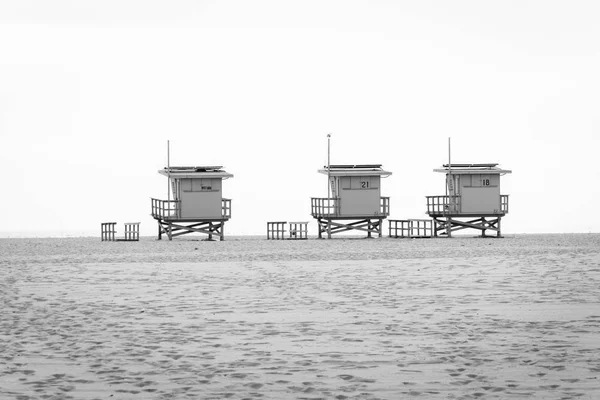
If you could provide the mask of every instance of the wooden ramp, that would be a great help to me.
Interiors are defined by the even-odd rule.
[[[139,228],[140,222],[129,222],[124,224],[124,237],[120,238],[116,238],[116,222],[105,222],[101,224],[101,241],[139,241]]]
[[[429,238],[433,237],[433,221],[430,219],[409,219],[405,220],[389,220],[389,237],[396,238]]]
[[[308,238],[308,230],[307,228],[308,222],[297,222],[277,221],[267,222],[267,240],[281,240],[285,239],[290,240],[304,240]],[[288,231],[288,237],[284,234]],[[286,224],[288,224],[288,228],[286,231]]]

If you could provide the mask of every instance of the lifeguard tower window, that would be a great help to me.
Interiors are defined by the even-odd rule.
[[[377,189],[379,188],[380,177],[376,176],[354,176],[352,177],[347,177],[344,179],[342,179],[342,189],[360,190]]]
[[[216,191],[220,189],[220,183],[221,179],[199,178],[201,179],[181,179],[181,190],[185,192],[195,192],[212,191]]]
[[[466,175],[462,177],[470,180],[470,182],[467,181],[465,187],[499,187],[499,175],[480,174],[474,174],[469,176]]]

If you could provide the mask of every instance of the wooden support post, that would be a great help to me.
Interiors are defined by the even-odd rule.
[[[224,232],[224,228],[225,224],[224,221],[221,221],[221,230],[220,241],[224,241],[225,239]]]
[[[378,236],[381,237],[382,237],[382,219],[379,219],[379,232]]]
[[[327,226],[327,231],[328,239],[331,239],[331,219],[328,219]]]
[[[497,235],[495,235],[499,238],[502,237],[501,234],[501,217],[498,217],[497,224]]]

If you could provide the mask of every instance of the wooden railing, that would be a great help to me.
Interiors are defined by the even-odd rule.
[[[163,200],[151,198],[152,217],[160,219],[168,218],[173,219],[177,219],[180,214],[180,201],[176,200]]]
[[[332,217],[339,216],[340,212],[340,198],[311,198],[311,213],[313,217]]]
[[[222,217],[226,219],[232,218],[231,217],[231,199],[222,198]]]
[[[380,200],[380,214],[384,216],[388,216],[389,215],[390,205],[389,197],[381,197]]]
[[[139,227],[140,223],[139,222],[135,222],[133,223],[124,223],[124,241],[139,241],[139,231],[140,233]]]
[[[454,196],[443,195],[441,196],[426,196],[427,202],[427,214],[432,215],[443,215],[457,213],[461,211],[461,196],[458,195]],[[508,195],[500,195],[500,202],[501,210],[494,210],[494,214],[507,214],[509,209],[508,204]],[[451,196],[453,201],[452,203],[450,202]]]
[[[404,238],[405,237],[410,237],[410,220],[389,220],[389,229],[388,236],[396,238],[400,237]]]
[[[285,239],[286,225],[288,221],[275,221],[271,222],[267,222],[267,239],[275,239],[273,240]]]
[[[501,195],[501,210],[504,214],[508,213],[509,209],[508,203],[509,204],[508,200],[509,196],[507,195]]]
[[[151,198],[152,210],[152,217],[160,219],[181,219],[181,208],[179,200],[162,200]],[[231,199],[222,198],[222,216],[225,220],[231,218]]]
[[[439,196],[426,196],[427,202],[427,214],[431,215],[450,214],[458,212],[461,209],[460,204],[460,196],[458,195],[448,196],[450,195],[441,195]]]
[[[116,222],[104,222],[106,223],[101,223],[101,240],[104,241],[115,241],[116,227]]]
[[[338,198],[311,198],[311,215],[316,218],[321,217],[341,217],[341,200]],[[389,215],[390,205],[389,197],[380,197],[380,210],[375,216],[387,217]]]
[[[308,222],[289,222],[289,234],[288,238],[285,237],[287,221],[274,221],[272,222],[267,222],[267,239],[281,240],[286,239],[298,240],[301,239],[308,239],[308,227],[307,229]]]
[[[433,236],[433,221],[430,219],[411,219],[407,220],[389,220],[389,237],[400,238],[429,238]]]

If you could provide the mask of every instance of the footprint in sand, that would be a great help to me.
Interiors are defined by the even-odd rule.
[[[561,386],[557,384],[553,384],[551,385],[541,385],[540,388],[545,389],[555,389]]]

